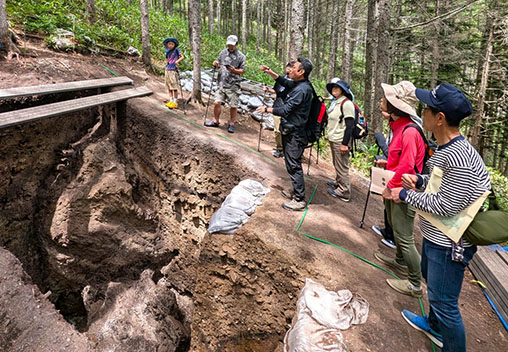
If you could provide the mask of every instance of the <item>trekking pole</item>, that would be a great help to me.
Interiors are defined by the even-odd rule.
[[[186,101],[183,94],[181,82],[180,76],[180,72],[177,66],[176,68],[176,72],[178,76],[179,85],[180,89],[180,93],[182,97],[183,102],[182,103],[182,108],[185,116],[186,114],[185,105]]]
[[[320,150],[320,145],[319,140],[320,142],[319,138],[317,141],[317,154],[316,165],[318,165]]]
[[[210,100],[212,95],[213,84],[215,80],[216,67],[214,66],[212,75],[212,79],[209,96],[207,105],[206,112],[204,116],[204,124],[206,123],[208,110],[210,104]]]
[[[264,112],[262,115],[262,122],[260,122],[260,127],[258,141],[257,151],[260,152],[260,145],[262,134],[262,127],[263,127],[262,123],[264,120]],[[267,84],[263,85],[263,94],[262,103],[265,107],[266,105],[265,101],[266,91],[266,85]]]
[[[372,182],[372,171],[371,169],[371,173],[369,185],[368,192],[364,208],[362,217],[359,228],[363,228],[366,212],[368,205],[370,194],[371,193],[370,190]]]
[[[310,174],[310,168],[311,160],[313,145],[312,143],[310,147],[309,158],[308,165],[307,176],[311,175]]]

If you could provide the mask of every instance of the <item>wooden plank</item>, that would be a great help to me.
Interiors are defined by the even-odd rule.
[[[492,276],[487,267],[483,266],[483,265],[478,267],[476,264],[471,267],[471,270],[477,279],[487,286],[487,292],[491,298],[496,298],[497,303],[496,305],[499,310],[504,312],[508,315],[508,300],[507,293],[499,286],[495,283]]]
[[[486,290],[485,290],[489,296],[498,311],[505,321],[508,321],[508,309],[505,308],[505,304],[506,300],[504,300],[498,296],[496,292],[494,290],[493,291],[491,285],[490,287],[488,286]],[[487,280],[480,272],[476,270],[472,270],[476,278],[486,284],[487,284]]]
[[[126,100],[132,98],[146,96],[152,94],[151,90],[143,86],[143,87],[117,91],[108,93],[70,100],[29,108],[3,113],[0,114],[0,128],[3,128],[54,116],[73,112],[105,104]]]
[[[18,87],[14,88],[0,89],[0,99],[14,98],[23,96],[42,95],[65,92],[99,88],[110,87],[122,85],[132,85],[133,83],[132,79],[124,76],[120,77],[98,79],[78,81],[36,86]]]

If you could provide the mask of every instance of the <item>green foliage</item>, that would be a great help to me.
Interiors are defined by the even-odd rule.
[[[354,155],[351,159],[351,164],[365,175],[370,175],[370,169],[373,165],[374,157],[377,153],[378,149],[377,145],[368,141],[357,140],[357,148]]]
[[[489,175],[490,173],[491,185],[497,198],[497,202],[502,210],[508,212],[508,177],[504,176],[500,171],[488,167]]]

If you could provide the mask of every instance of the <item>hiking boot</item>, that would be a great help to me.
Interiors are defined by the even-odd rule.
[[[381,243],[382,243],[388,247],[394,249],[396,249],[396,243],[395,245],[394,241],[387,239],[383,238],[381,241]]]
[[[277,149],[273,151],[272,155],[276,158],[282,158],[283,156],[283,150],[281,149]]]
[[[281,193],[284,198],[291,200],[294,198],[294,192],[291,190],[282,190]]]
[[[336,189],[338,186],[334,181],[330,180],[328,180],[327,183],[327,185],[334,189]]]
[[[235,126],[230,124],[231,125],[228,125],[227,131],[230,133],[234,133]]]
[[[396,291],[403,294],[411,296],[417,298],[421,298],[423,291],[421,287],[419,290],[413,288],[411,284],[408,280],[389,279],[385,280],[387,281],[388,285]]]
[[[350,201],[350,197],[347,197],[343,195],[338,193],[334,190],[330,188],[329,190],[328,188],[328,193],[334,197],[339,199],[345,202],[349,202]]]
[[[403,310],[401,313],[403,317],[409,325],[418,330],[423,332],[432,342],[440,348],[443,348],[442,335],[433,330],[429,325],[427,316],[422,317],[415,314],[407,310]]]
[[[408,269],[406,265],[398,263],[395,258],[390,257],[385,255],[380,252],[376,252],[374,255],[376,259],[387,265],[398,274],[402,276],[407,277],[407,271]]]
[[[283,203],[282,206],[284,209],[294,211],[303,211],[306,207],[306,203],[304,200],[300,201],[297,200],[293,198],[291,201]]]

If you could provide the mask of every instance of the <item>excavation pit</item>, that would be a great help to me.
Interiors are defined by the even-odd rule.
[[[25,307],[7,309],[5,301],[0,306],[14,326],[2,338],[12,351],[27,341],[23,334],[13,332],[39,330],[38,334],[30,334],[39,347],[62,339],[75,350],[246,351],[281,350],[282,339],[294,312],[294,304],[303,279],[291,261],[277,249],[266,244],[250,230],[241,229],[234,235],[209,235],[206,230],[209,219],[233,187],[244,178],[257,178],[251,170],[235,161],[234,156],[215,150],[205,136],[199,136],[168,119],[155,118],[145,111],[155,110],[148,101],[134,100],[128,103],[126,113],[112,129],[110,119],[104,118],[108,107],[43,120],[0,130],[3,179],[0,184],[0,244],[10,252],[1,252],[9,264],[2,269],[15,281],[23,277],[17,296],[26,295]],[[23,310],[49,318],[29,321],[23,318]]]

